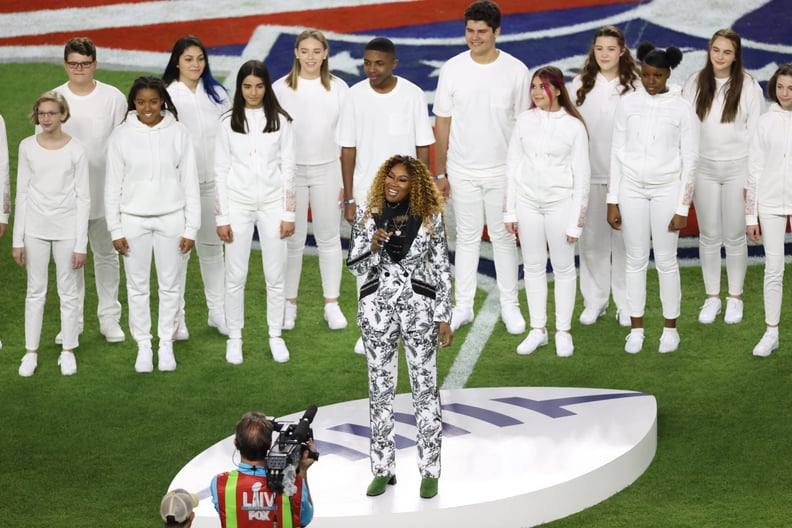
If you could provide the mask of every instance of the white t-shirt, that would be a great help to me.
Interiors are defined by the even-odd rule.
[[[64,240],[75,239],[74,252],[87,253],[87,236],[90,200],[88,159],[84,147],[74,136],[63,147],[53,150],[42,147],[33,135],[22,140],[19,149],[14,228],[13,233],[13,248],[24,247],[25,237],[32,237],[47,240]]]
[[[6,127],[2,116],[0,116],[0,197],[2,201],[0,204],[0,223],[7,224],[9,219],[11,207],[10,206],[10,189],[9,166],[9,158]]]
[[[419,87],[407,80],[397,76],[396,86],[387,94],[378,93],[371,87],[368,79],[359,82],[352,86],[343,106],[339,119],[336,138],[340,147],[356,147],[356,159],[353,188],[355,200],[360,203],[364,202],[372,180],[383,163],[395,154],[416,156],[416,147],[432,145],[435,141],[428,114],[425,94]]]
[[[297,88],[292,90],[286,83],[285,75],[272,85],[280,104],[293,118],[293,126],[296,142],[297,165],[322,165],[339,159],[340,149],[335,139],[335,133],[341,108],[349,90],[348,85],[342,80],[334,76],[330,79],[330,90],[325,89],[320,79],[298,79]]]
[[[228,96],[221,88],[215,86],[215,91],[222,99],[222,103],[217,103],[209,97],[204,88],[203,80],[199,79],[195,92],[191,91],[187,85],[179,81],[174,81],[167,88],[178,113],[178,120],[187,127],[190,133],[195,153],[198,173],[199,183],[214,182],[214,157],[215,139],[219,125],[220,116],[231,107]]]
[[[530,80],[528,68],[522,62],[500,49],[496,60],[487,64],[479,64],[472,59],[469,51],[463,52],[448,60],[441,68],[433,108],[434,114],[439,117],[451,117],[451,124],[447,157],[447,171],[468,178],[478,178],[505,174],[506,154],[513,127],[518,115],[530,107],[529,84]]]
[[[111,133],[125,118],[128,106],[125,96],[115,87],[95,80],[96,85],[93,91],[85,96],[74,94],[66,83],[53,90],[63,95],[69,106],[71,116],[62,126],[63,131],[80,140],[88,156],[91,194],[91,206],[90,219],[105,217],[104,202],[104,192],[107,148]],[[37,133],[41,129],[37,127]]]

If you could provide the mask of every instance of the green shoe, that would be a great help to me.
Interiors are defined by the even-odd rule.
[[[438,491],[438,478],[427,477],[429,478],[422,478],[420,488],[420,497],[428,499],[433,497],[437,495]]]
[[[367,489],[366,496],[377,496],[383,494],[386,490],[387,485],[396,485],[396,478],[394,474],[390,476],[375,476],[369,485]],[[435,487],[436,490],[436,484]]]

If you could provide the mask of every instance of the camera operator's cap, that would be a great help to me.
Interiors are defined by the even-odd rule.
[[[168,522],[168,517],[172,517],[178,523],[184,523],[190,516],[194,508],[198,506],[199,500],[197,496],[183,489],[176,489],[167,493],[162,499],[160,511],[163,522]]]

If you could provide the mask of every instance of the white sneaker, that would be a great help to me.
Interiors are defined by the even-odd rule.
[[[617,310],[616,318],[618,321],[620,326],[625,327],[631,327],[631,318],[629,314],[628,310],[624,309],[622,310]]]
[[[708,297],[701,308],[698,318],[699,322],[703,324],[712,324],[715,320],[717,316],[721,311],[722,304],[720,299],[716,297]]]
[[[606,307],[602,306],[604,307],[598,308],[586,307],[580,315],[579,320],[580,324],[585,325],[593,325],[601,317],[605,315],[606,311]]]
[[[366,352],[365,349],[364,343],[362,337],[359,337],[354,347],[354,351],[356,354],[365,355]]]
[[[227,336],[229,333],[227,326],[226,327],[225,313],[223,309],[211,309],[208,314],[208,318],[207,322],[208,326],[217,329],[220,334]]]
[[[524,333],[526,329],[526,324],[518,306],[507,306],[501,308],[501,317],[506,327],[508,334],[517,335]]]
[[[675,329],[664,328],[663,332],[659,340],[659,345],[658,352],[663,353],[668,353],[676,351],[680,343],[680,337],[677,330]]]
[[[547,332],[539,329],[532,329],[527,336],[518,346],[516,350],[517,354],[526,355],[533,353],[538,348],[548,344],[548,339]]]
[[[744,305],[742,300],[731,297],[727,297],[726,302],[726,309],[724,317],[724,322],[727,324],[736,324],[741,322],[743,318],[743,309]]]
[[[158,371],[172,371],[176,370],[177,365],[174,354],[172,341],[163,341],[161,340],[159,344],[158,355]]]
[[[243,363],[242,340],[239,338],[231,338],[227,340],[226,353],[225,357],[227,362],[234,365],[238,365]]]
[[[335,330],[346,328],[348,323],[337,302],[327,303],[324,306],[324,318],[327,322],[330,329]]]
[[[60,345],[62,345],[63,341],[63,336],[62,331],[59,331],[56,335],[54,340],[55,344]],[[80,336],[83,332],[83,325],[81,324],[78,331],[78,336]]]
[[[779,339],[777,330],[772,332],[768,329],[764,334],[758,344],[754,348],[752,354],[758,357],[767,357],[775,350],[779,349]]]
[[[153,352],[151,346],[148,344],[138,344],[138,352],[135,364],[135,371],[139,373],[148,373],[153,371]]]
[[[452,311],[451,322],[450,324],[452,331],[455,331],[462,326],[466,324],[471,323],[474,319],[474,313],[472,308],[456,307]]]
[[[37,353],[32,352],[28,352],[23,355],[18,372],[20,376],[25,377],[29,377],[33,375],[37,367]]]
[[[631,354],[636,354],[641,352],[643,344],[645,338],[643,329],[634,329],[626,336],[625,342],[624,351]]]
[[[100,332],[105,338],[108,343],[114,343],[123,342],[125,339],[125,335],[118,321],[111,319],[105,319],[100,322]]]
[[[284,321],[282,326],[282,330],[292,330],[295,325],[297,314],[297,305],[287,300],[284,307]]]
[[[58,362],[63,376],[68,376],[72,375],[76,373],[77,369],[76,359],[73,352],[69,351],[62,351],[59,357]]]
[[[289,352],[284,341],[281,337],[270,337],[269,340],[269,344],[273,358],[276,362],[281,363],[287,362],[290,358]]]
[[[0,350],[2,350],[3,346],[1,339],[0,342]]]
[[[190,335],[187,327],[185,318],[183,314],[179,317],[178,326],[173,336],[173,341],[185,341],[189,339]]]
[[[557,331],[555,335],[555,341],[556,353],[558,357],[569,357],[573,355],[574,349],[573,340],[569,332],[565,332]]]

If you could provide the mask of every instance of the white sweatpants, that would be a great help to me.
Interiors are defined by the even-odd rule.
[[[95,283],[97,294],[97,314],[100,321],[105,320],[120,321],[122,309],[118,298],[120,282],[120,269],[119,256],[113,245],[111,236],[108,230],[105,217],[88,220],[88,237],[91,250],[93,255]],[[83,309],[85,293],[84,268],[76,269],[80,317],[79,326],[83,327]]]
[[[25,257],[25,266],[27,273],[27,289],[25,301],[25,345],[27,350],[36,351],[39,347],[48,282],[50,251],[55,262],[57,286],[60,303],[60,321],[63,340],[62,345],[63,350],[72,350],[78,346],[78,326],[81,314],[77,282],[78,270],[72,269],[72,257],[74,250],[75,239],[52,241],[26,236],[24,241]]]
[[[185,256],[180,252],[179,243],[184,231],[184,212],[178,211],[167,215],[147,217],[135,216],[121,213],[122,228],[129,246],[129,250],[124,262],[127,286],[129,310],[129,323],[132,336],[138,344],[151,344],[150,274],[152,253],[154,257],[158,287],[158,323],[157,334],[161,342],[172,341],[178,325],[178,318],[180,294],[180,276]]]
[[[760,212],[759,217],[762,233],[762,242],[765,250],[764,293],[765,322],[769,326],[776,326],[780,323],[782,301],[784,268],[785,261],[784,244],[786,227],[788,216],[764,214]]]
[[[214,182],[201,183],[200,189],[201,199],[201,223],[195,243],[195,249],[198,255],[201,274],[204,285],[204,291],[207,307],[210,311],[215,310],[222,311],[224,306],[225,280],[224,262],[222,241],[218,237],[216,229],[215,206],[215,198],[216,194]],[[184,296],[186,287],[187,273],[190,254],[188,253],[185,258],[183,268],[180,274],[180,314],[184,314],[185,306]]]
[[[499,291],[501,307],[518,306],[518,261],[515,237],[505,229],[503,221],[503,210],[505,186],[505,175],[479,179],[470,179],[458,177],[449,172],[449,181],[456,226],[455,271],[455,306],[463,308],[472,308],[477,286],[477,275],[482,231],[486,221],[490,240],[492,244],[497,286]]]
[[[338,205],[339,191],[342,187],[340,161],[336,160],[331,163],[320,165],[298,165],[295,179],[296,195],[296,219],[294,235],[288,238],[288,253],[285,282],[285,295],[287,299],[297,299],[308,226],[307,211],[310,202],[313,229],[318,253],[323,295],[327,299],[339,298],[343,261],[340,233],[341,210]]]
[[[619,194],[619,207],[622,220],[622,229],[626,253],[626,291],[630,317],[643,317],[646,303],[646,274],[649,262],[650,251],[653,247],[655,263],[657,269],[662,310],[665,319],[676,319],[680,316],[681,293],[680,277],[677,256],[678,231],[669,231],[668,226],[675,213],[679,195],[679,182],[664,187],[640,188],[623,178]]]
[[[226,291],[225,296],[226,321],[229,331],[229,338],[241,338],[244,325],[244,297],[254,225],[258,231],[267,296],[267,322],[270,337],[280,337],[282,329],[285,297],[285,269],[287,258],[287,241],[280,239],[280,229],[282,206],[278,204],[273,207],[252,211],[231,209],[229,216],[234,242],[225,244]]]
[[[523,259],[525,291],[528,304],[530,323],[531,328],[545,328],[547,321],[547,273],[548,245],[555,285],[555,322],[557,330],[570,331],[576,292],[576,271],[574,257],[574,243],[568,243],[566,239],[566,229],[571,214],[572,200],[566,200],[550,206],[539,208],[518,197],[517,206],[518,231]]]
[[[611,294],[618,310],[627,313],[625,269],[625,250],[623,237],[621,231],[612,229],[607,222],[606,184],[591,184],[586,221],[579,241],[580,275],[580,290],[586,308],[598,309],[607,305]]]
[[[714,296],[720,294],[721,266],[721,245],[725,247],[728,288],[729,295],[742,295],[747,265],[747,246],[746,237],[744,190],[747,172],[747,158],[731,161],[715,161],[701,158],[697,167],[694,199],[699,229],[699,251],[706,294]]]

